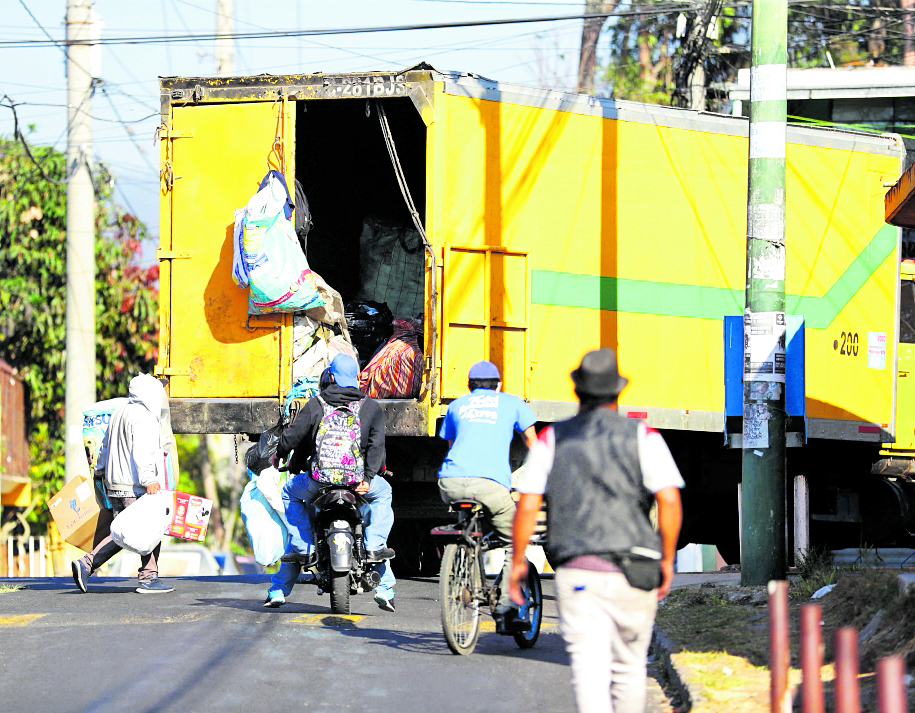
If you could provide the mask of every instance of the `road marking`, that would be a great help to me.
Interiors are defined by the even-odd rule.
[[[484,633],[491,633],[495,632],[495,621],[483,620],[480,625],[480,631]],[[541,625],[541,631],[548,629],[556,628],[558,624],[551,622],[543,622]]]
[[[27,614],[25,615],[20,615],[0,616],[0,627],[5,627],[24,626],[42,617],[47,616],[47,614]]]
[[[290,621],[290,623],[307,625],[324,626],[336,628],[355,628],[356,624],[366,617],[361,615],[313,614],[315,615],[304,615]]]

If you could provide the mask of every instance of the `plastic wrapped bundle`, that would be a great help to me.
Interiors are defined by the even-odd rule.
[[[372,358],[379,347],[386,343],[393,333],[393,314],[386,304],[370,301],[354,300],[347,303],[345,313],[346,320],[352,343],[358,352],[360,368],[364,367]]]

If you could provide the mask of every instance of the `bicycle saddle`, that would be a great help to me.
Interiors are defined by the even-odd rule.
[[[449,505],[449,510],[453,512],[458,512],[468,510],[475,513],[482,510],[483,506],[481,502],[471,499],[460,500],[452,501]]]

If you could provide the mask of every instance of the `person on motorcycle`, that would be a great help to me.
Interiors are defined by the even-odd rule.
[[[511,496],[511,470],[509,460],[510,445],[515,432],[522,434],[529,449],[536,442],[535,415],[521,398],[501,392],[502,383],[499,369],[490,361],[482,361],[472,366],[468,374],[469,394],[460,397],[449,405],[438,435],[449,442],[449,451],[438,474],[440,494],[445,503],[472,498],[483,505],[485,518],[502,541],[506,543],[501,594],[498,605],[493,613],[498,634],[525,630],[530,625],[519,617],[518,609],[509,598],[508,582],[512,556],[512,525],[515,513],[515,503]]]
[[[318,397],[310,399],[279,439],[276,460],[283,460],[292,454],[289,464],[290,478],[282,491],[290,537],[286,551],[287,555],[313,556],[314,542],[312,528],[313,502],[325,485],[312,479],[310,466],[315,453],[318,428],[324,415],[324,404],[335,407],[362,401],[359,411],[360,431],[359,442],[364,461],[364,479],[353,489],[368,503],[364,509],[367,561],[378,563],[381,580],[374,593],[374,600],[382,610],[393,612],[395,579],[388,562],[396,553],[385,545],[393,523],[392,492],[390,484],[377,474],[385,468],[385,438],[383,416],[379,405],[358,389],[358,365],[352,357],[339,353],[332,361]],[[264,606],[274,608],[283,605],[297,579],[300,565],[292,562],[282,562],[278,571],[273,575]]]

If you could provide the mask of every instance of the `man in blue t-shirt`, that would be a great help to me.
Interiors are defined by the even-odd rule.
[[[502,541],[507,543],[501,595],[494,616],[498,633],[509,633],[525,629],[530,624],[520,619],[517,608],[511,602],[507,585],[512,555],[511,546],[515,503],[510,494],[511,476],[509,449],[515,431],[523,435],[529,449],[536,441],[535,417],[528,405],[518,397],[500,392],[502,384],[498,368],[490,362],[482,361],[471,367],[468,376],[469,394],[458,398],[450,404],[438,435],[449,442],[450,449],[438,474],[440,492],[444,502],[472,499],[482,503],[487,520]]]

